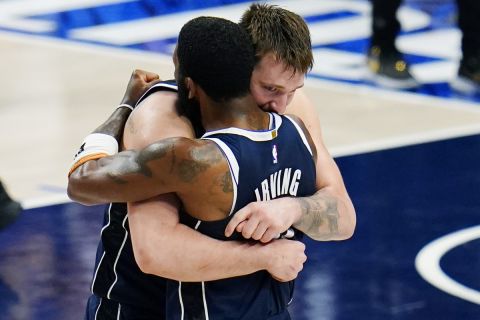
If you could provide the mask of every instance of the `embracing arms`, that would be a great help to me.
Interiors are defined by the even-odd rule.
[[[282,240],[266,245],[232,241],[221,241],[210,238],[180,223],[178,215],[179,202],[174,194],[163,194],[147,200],[128,204],[129,223],[135,258],[140,268],[144,272],[182,281],[207,281],[242,275],[265,269],[274,277],[282,281],[293,280],[301,269],[306,258],[304,252],[304,245],[296,241]],[[170,137],[177,129],[182,127],[182,120],[175,116],[159,116],[160,97],[154,94],[143,103],[140,109],[129,118],[123,138],[126,147],[136,149],[142,148],[150,142],[160,137]],[[194,134],[185,129],[182,134],[190,137]],[[155,124],[161,123],[166,125],[151,125],[153,119]]]
[[[144,201],[128,204],[128,218],[135,258],[142,271],[149,273],[182,281],[206,281],[242,275],[265,269],[282,282],[295,279],[305,262],[304,245],[296,241],[284,240],[273,242],[267,245],[220,241],[205,236],[178,222],[178,201],[173,194],[159,195]],[[129,118],[123,134],[123,143],[126,148],[141,149],[159,139],[180,136],[193,138],[193,132],[187,120],[176,115],[174,103],[176,99],[175,95],[155,93],[142,103]],[[134,160],[134,153],[139,151],[130,151],[124,155],[125,164],[121,159],[111,160],[103,159],[86,162],[74,171],[70,177],[68,189],[71,198],[89,204],[112,201],[117,198],[123,200],[150,197],[149,191],[142,188],[138,194],[133,196],[126,194],[131,190],[122,190],[127,184],[117,183],[125,178],[120,173],[113,179],[104,176],[102,187],[98,186],[95,181],[95,171],[102,170],[98,162],[110,161],[107,166],[115,165],[119,168],[131,166]],[[101,126],[95,132],[108,134],[119,137],[130,110],[126,108],[120,108]],[[132,83],[137,83],[140,93],[149,85],[143,71],[135,71],[129,84],[130,92]],[[83,166],[88,166],[83,181],[81,171]],[[115,188],[115,193],[104,189]]]
[[[245,237],[267,242],[293,225],[315,240],[324,241],[349,239],[353,234],[356,223],[356,216],[354,207],[345,187],[341,174],[336,164],[323,143],[318,113],[312,103],[305,95],[303,89],[297,91],[292,102],[287,108],[287,112],[300,118],[309,132],[317,150],[316,169],[316,176],[317,191],[313,196],[294,198],[290,197],[277,199],[265,202],[257,202],[251,203],[237,212],[227,227],[225,235],[229,236],[236,229]]]
[[[317,151],[316,171],[317,177],[317,192],[313,195],[309,197],[296,198],[297,205],[299,205],[301,210],[301,218],[294,223],[295,227],[303,231],[316,240],[342,240],[350,238],[353,235],[356,223],[356,215],[354,207],[346,189],[342,176],[337,165],[325,146],[322,135],[318,112],[315,107],[305,94],[302,88],[296,95],[288,111],[294,113],[303,120],[315,144]]]

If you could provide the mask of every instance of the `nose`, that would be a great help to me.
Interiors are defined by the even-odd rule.
[[[275,112],[279,114],[281,114],[285,113],[286,108],[288,100],[288,99],[287,95],[282,95],[273,100],[268,104],[269,106],[269,110]]]

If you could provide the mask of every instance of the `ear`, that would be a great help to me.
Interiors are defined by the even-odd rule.
[[[197,86],[195,82],[189,77],[185,77],[185,83],[186,87],[188,90],[188,99],[191,99],[196,97],[197,91]]]

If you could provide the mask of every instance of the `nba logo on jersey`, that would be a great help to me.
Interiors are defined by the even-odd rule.
[[[273,159],[273,163],[276,164],[278,163],[278,158],[277,158],[278,156],[277,149],[276,145],[273,145],[272,151]]]

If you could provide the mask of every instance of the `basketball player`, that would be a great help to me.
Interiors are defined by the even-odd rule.
[[[247,33],[237,24],[221,18],[201,17],[190,21],[181,29],[174,59],[180,101],[189,108],[199,108],[202,116],[202,125],[207,131],[201,140],[185,138],[170,138],[152,144],[138,151],[124,151],[105,158],[116,141],[112,136],[99,133],[86,139],[83,149],[79,153],[69,180],[76,190],[75,200],[82,201],[82,196],[95,194],[111,201],[135,201],[173,191],[182,201],[181,222],[209,236],[226,240],[224,229],[232,214],[267,191],[273,198],[284,195],[305,196],[316,191],[315,164],[316,151],[308,132],[300,120],[261,111],[249,92],[250,80],[254,65],[254,52]],[[266,270],[251,274],[218,281],[186,283],[169,280],[167,287],[167,319],[289,319],[287,306],[293,295],[293,283],[276,281]]]
[[[234,247],[232,242],[224,243],[199,235],[178,223],[178,217],[174,209],[175,201],[156,201],[157,199],[131,205],[127,220],[123,204],[112,204],[107,211],[102,237],[103,248],[100,244],[93,286],[93,291],[102,298],[103,304],[112,303],[119,309],[119,302],[127,302],[161,312],[162,280],[142,274],[133,260],[132,247],[130,241],[130,229],[137,260],[143,271],[182,280],[208,280],[228,276],[230,272],[254,265],[253,261],[244,264],[246,257],[253,257],[277,243],[273,242],[259,250],[254,246],[248,248],[244,246]],[[295,93],[296,88],[303,84],[303,77],[312,62],[308,29],[300,17],[284,9],[266,5],[253,5],[242,18],[242,24],[249,30],[256,45],[258,61],[252,79],[252,90],[258,103],[264,108],[270,108],[284,112],[287,103]],[[314,137],[319,155],[317,166],[317,186],[319,190],[313,197],[301,199],[282,198],[248,207],[250,211],[268,215],[293,212],[317,219],[323,228],[311,228],[310,233],[317,232],[311,236],[322,240],[343,239],[350,237],[354,227],[354,211],[345,189],[338,169],[326,150],[321,139],[318,117],[313,107],[300,90],[287,111],[296,113],[302,117],[311,131],[315,133]],[[178,118],[176,110],[165,110],[164,93],[156,92],[162,86],[155,88],[129,120],[123,141],[130,148],[138,148],[160,138],[166,133],[175,136],[192,134]],[[142,77],[146,75],[138,72],[133,75],[131,82],[140,86],[136,91],[143,90],[142,84],[149,84]],[[286,36],[286,38],[269,38],[269,31]],[[134,103],[138,99],[130,97],[128,91],[124,102]],[[295,48],[296,52],[289,51],[288,47]],[[292,275],[282,278],[287,281]],[[101,298],[92,295],[95,301]],[[291,77],[294,70],[297,77]],[[290,46],[281,45],[282,41]],[[159,122],[163,125],[152,126]]]

